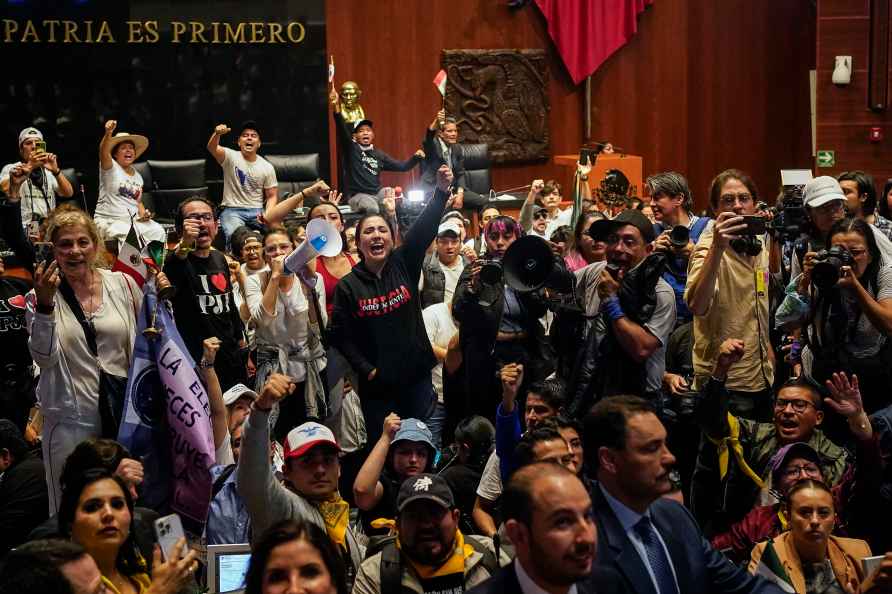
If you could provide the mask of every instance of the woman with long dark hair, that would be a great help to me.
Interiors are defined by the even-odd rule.
[[[807,345],[802,356],[805,372],[820,382],[827,380],[833,372],[843,370],[857,375],[864,398],[864,407],[868,415],[888,404],[887,390],[892,381],[892,343],[888,340],[892,329],[892,268],[883,257],[870,226],[861,219],[845,218],[833,224],[827,239],[827,245],[836,250],[847,260],[838,262],[838,281],[822,288],[821,273],[833,271],[823,263],[816,273],[817,253],[806,253],[801,277],[793,280],[779,311],[793,312],[780,317],[781,322],[798,317],[798,323],[808,326],[803,337]]]
[[[447,201],[452,180],[452,171],[443,165],[438,172],[438,190],[408,232],[402,245],[395,248],[395,232],[384,217],[376,214],[364,216],[357,225],[356,237],[361,261],[337,283],[330,330],[332,344],[342,352],[359,378],[358,393],[361,399],[369,443],[377,441],[386,416],[393,411],[405,418],[429,419],[436,403],[430,372],[436,362],[423,322],[418,282],[426,250],[434,238]]]
[[[102,468],[94,468],[86,471],[75,480],[64,485],[59,512],[59,528],[62,535],[81,545],[96,562],[107,590],[116,594],[164,594],[177,592],[191,581],[198,566],[196,551],[190,551],[180,558],[185,549],[185,539],[181,539],[174,548],[171,560],[161,561],[160,549],[156,547],[151,578],[148,573],[146,563],[136,548],[131,531],[134,504],[124,480]]]
[[[272,526],[260,536],[254,545],[246,578],[246,594],[281,594],[298,591],[308,594],[348,594],[344,565],[333,543],[325,531],[314,524],[287,519]]]

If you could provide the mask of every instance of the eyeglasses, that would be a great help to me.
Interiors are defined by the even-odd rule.
[[[248,244],[250,245],[245,245],[242,249],[247,252],[257,252],[261,250],[261,246],[258,244]]]
[[[738,201],[742,204],[746,204],[751,203],[753,198],[750,193],[746,193],[732,194],[730,193],[721,195],[720,200],[723,206],[729,207],[733,207]]]
[[[784,477],[789,478],[797,477],[804,473],[807,476],[815,476],[820,474],[820,469],[812,463],[799,466],[788,466],[782,473]]]
[[[534,213],[533,218],[536,219],[546,219],[548,215],[547,216],[547,212],[541,211],[540,212]]]
[[[790,405],[795,413],[800,414],[805,412],[809,406],[817,408],[814,403],[803,399],[783,399],[779,398],[775,401],[774,408],[779,411],[785,410],[788,405]]]
[[[209,222],[214,220],[214,216],[213,213],[192,213],[194,214],[185,215],[184,219],[188,220],[197,221],[202,221]]]
[[[608,246],[612,246],[616,245],[621,242],[627,247],[633,248],[641,244],[640,242],[633,237],[622,237],[618,234],[614,233],[607,236],[604,241]]]

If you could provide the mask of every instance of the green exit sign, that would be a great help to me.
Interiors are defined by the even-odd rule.
[[[831,167],[835,166],[835,151],[831,150],[818,150],[817,153],[817,167]]]

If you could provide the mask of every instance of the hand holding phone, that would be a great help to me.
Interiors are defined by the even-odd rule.
[[[180,538],[185,538],[185,534],[183,528],[180,518],[176,513],[156,519],[154,525],[156,539],[161,548],[164,559],[166,561],[170,560],[173,554],[174,548]]]
[[[35,259],[36,263],[44,263],[45,269],[54,259],[54,246],[52,242],[34,242],[35,254]],[[39,232],[39,222],[38,224],[38,234]],[[29,235],[31,230],[29,225]]]

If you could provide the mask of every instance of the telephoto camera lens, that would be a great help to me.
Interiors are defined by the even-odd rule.
[[[486,260],[481,266],[479,274],[479,278],[482,283],[488,285],[494,285],[500,283],[502,279],[503,271],[501,263],[499,261],[491,260]]]

